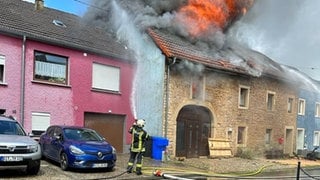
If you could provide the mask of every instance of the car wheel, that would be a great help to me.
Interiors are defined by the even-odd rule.
[[[61,169],[65,171],[68,170],[68,160],[67,156],[63,151],[60,156],[60,165]]]
[[[27,166],[26,171],[29,175],[35,175],[39,172],[40,166],[40,160],[36,160],[34,161],[30,161]]]
[[[42,160],[46,160],[45,152],[44,151],[44,147],[43,146],[45,145],[41,144],[40,145],[42,154],[41,152],[41,158]]]

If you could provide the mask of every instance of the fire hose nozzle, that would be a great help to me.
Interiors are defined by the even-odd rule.
[[[154,176],[161,177],[163,176],[163,174],[160,170],[156,170],[153,172]]]

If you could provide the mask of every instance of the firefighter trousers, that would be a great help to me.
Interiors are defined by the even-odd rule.
[[[136,172],[137,174],[141,174],[141,170],[143,161],[143,158],[144,152],[134,152],[130,151],[130,156],[127,169],[127,172],[130,173],[132,172],[135,161],[136,161]]]

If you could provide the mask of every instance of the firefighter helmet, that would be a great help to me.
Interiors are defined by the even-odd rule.
[[[137,126],[142,127],[144,127],[145,121],[144,119],[138,119],[137,122]]]

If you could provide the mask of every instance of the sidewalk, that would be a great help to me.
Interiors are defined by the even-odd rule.
[[[172,159],[164,161],[156,160],[149,157],[144,157],[143,170],[144,176],[152,176],[155,170],[160,170],[166,173],[194,173],[216,175],[252,175],[257,174],[262,172],[277,171],[283,171],[297,168],[298,162],[300,162],[301,167],[320,167],[320,160],[314,161],[302,159],[299,160],[295,158],[287,159],[253,159],[252,160],[248,159],[236,158],[238,157],[216,159],[204,158],[178,159]],[[129,154],[119,154],[116,169],[120,172],[124,172],[127,166],[127,162],[129,158]],[[125,179],[137,177],[135,174],[126,174],[121,177]]]

